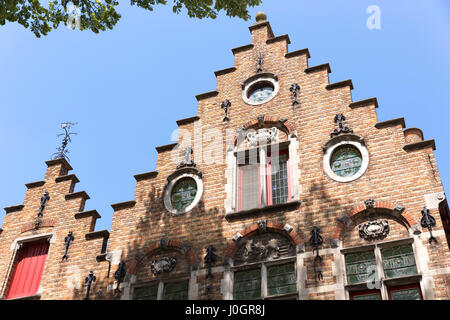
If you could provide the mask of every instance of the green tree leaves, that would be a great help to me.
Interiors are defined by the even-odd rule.
[[[122,16],[115,10],[120,2],[113,0],[50,0],[47,6],[42,0],[0,0],[0,25],[4,25],[8,22],[17,22],[34,33],[38,38],[49,33],[52,29],[56,29],[61,23],[70,27],[75,27],[81,30],[90,30],[96,33],[108,29],[112,29]],[[230,17],[238,17],[247,21],[250,17],[247,8],[257,6],[263,1],[261,0],[173,0],[173,12],[179,14],[185,8],[189,17],[194,18],[210,18],[215,19],[221,10],[225,11],[226,15]],[[131,4],[150,11],[157,5],[167,5],[167,0],[130,0]]]

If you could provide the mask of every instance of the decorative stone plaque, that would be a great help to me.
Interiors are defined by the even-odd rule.
[[[153,275],[158,275],[158,274],[171,272],[175,267],[177,262],[176,258],[172,257],[164,257],[162,258],[157,260],[153,260],[151,264],[151,271]]]
[[[368,241],[383,239],[389,234],[390,230],[388,221],[384,220],[385,221],[369,221],[368,223],[362,224],[358,226],[359,232],[360,237]]]

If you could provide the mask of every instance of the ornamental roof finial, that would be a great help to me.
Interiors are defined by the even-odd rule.
[[[267,20],[267,16],[264,12],[260,11],[261,12],[256,13],[255,17],[256,21],[256,23],[260,23],[265,21]]]

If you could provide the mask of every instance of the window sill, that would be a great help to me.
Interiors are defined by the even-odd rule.
[[[261,299],[264,300],[298,300],[298,291],[294,292],[283,294],[272,296],[267,296]]]
[[[18,297],[10,299],[6,299],[9,301],[16,300],[40,300],[41,296],[41,294],[39,293],[36,294],[27,296]]]
[[[238,211],[225,214],[225,219],[229,220],[243,216],[246,216],[253,215],[265,212],[275,211],[279,210],[295,208],[299,206],[301,204],[301,200],[295,200],[293,201],[287,202],[285,203],[267,206],[264,207]]]

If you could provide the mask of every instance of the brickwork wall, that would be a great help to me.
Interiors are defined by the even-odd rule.
[[[85,236],[94,230],[95,220],[92,216],[75,219],[75,215],[83,210],[85,197],[81,195],[70,199],[66,195],[74,192],[74,178],[55,183],[56,178],[66,176],[68,169],[64,163],[49,166],[43,185],[28,189],[21,211],[7,213],[0,238],[0,274],[7,274],[11,244],[16,238],[43,232],[56,232],[56,243],[51,245],[48,260],[42,281],[42,299],[60,299],[81,298],[85,289],[84,278],[93,269],[98,277],[92,296],[99,299],[114,299],[127,298],[124,292],[115,295],[111,289],[116,284],[113,275],[120,261],[125,261],[128,274],[124,281],[131,286],[158,278],[151,275],[149,265],[155,257],[176,255],[179,264],[170,276],[173,280],[191,270],[199,273],[191,279],[198,287],[196,299],[223,299],[223,272],[215,272],[210,293],[205,291],[205,277],[206,267],[203,261],[206,246],[214,245],[218,258],[215,267],[227,267],[227,258],[233,250],[235,233],[254,228],[256,221],[267,220],[282,231],[285,224],[292,226],[294,231],[287,234],[296,245],[305,247],[300,254],[311,254],[313,248],[308,242],[313,226],[319,227],[324,240],[320,248],[333,250],[369,244],[360,238],[355,224],[347,228],[338,219],[355,215],[357,223],[366,222],[370,216],[365,212],[364,201],[370,199],[390,205],[376,209],[375,217],[389,220],[390,234],[380,242],[412,237],[413,226],[420,222],[422,209],[426,205],[424,195],[444,192],[433,154],[433,144],[424,141],[420,129],[405,130],[404,119],[381,122],[377,119],[375,98],[356,103],[352,100],[351,91],[353,84],[349,81],[330,84],[328,74],[331,70],[328,64],[316,67],[308,66],[309,53],[307,49],[288,52],[289,37],[285,36],[274,37],[268,21],[250,27],[252,44],[233,49],[235,60],[234,67],[216,72],[217,82],[216,90],[198,96],[198,117],[179,121],[179,145],[157,146],[158,156],[155,172],[136,175],[135,197],[128,202],[113,204],[114,212],[107,251],[113,257],[110,267],[107,261],[97,262],[96,258],[103,260],[104,237],[86,241]],[[280,132],[280,141],[287,141],[290,133],[298,138],[298,163],[301,205],[261,211],[228,219],[225,218],[226,184],[230,182],[225,174],[227,167],[226,154],[238,128],[258,127],[258,117],[263,115],[268,123],[275,123],[280,118],[286,119],[287,134]],[[369,153],[369,165],[367,171],[357,180],[345,183],[334,181],[325,174],[323,166],[324,146],[330,139],[330,134],[336,127],[334,116],[341,113],[346,117],[345,125],[353,129],[353,133],[363,138]],[[191,145],[196,168],[202,173],[203,189],[202,198],[194,209],[184,214],[175,215],[168,212],[164,205],[164,193],[168,184],[168,178],[176,171],[185,145]],[[427,230],[413,236],[421,241],[427,252],[426,264],[433,280],[435,299],[450,299],[448,291],[450,256],[438,210],[429,209],[438,224],[433,229],[438,240],[438,245],[429,245]],[[337,285],[343,289],[342,274],[336,274],[333,266],[336,261],[333,254],[323,254],[323,280],[316,281],[312,255],[304,258],[305,278],[300,287],[308,290],[308,299],[338,299]],[[261,105],[248,105],[242,99],[242,84],[257,73],[259,53],[262,58],[262,73],[276,74],[280,89],[273,99]],[[51,198],[44,212],[44,219],[54,219],[53,226],[21,233],[20,229],[33,220],[39,208],[40,198],[45,190],[49,191]],[[69,252],[71,269],[60,260],[64,250],[63,240],[69,230],[74,232],[76,239]],[[297,104],[293,106],[290,86],[296,82],[300,87]],[[220,106],[225,99],[230,101],[229,121],[223,121],[224,111]],[[407,208],[400,217],[395,218],[392,208],[397,203]],[[71,281],[79,283],[78,289],[69,290],[63,284]],[[160,247],[161,239],[169,239],[174,242],[168,247]],[[73,280],[76,273],[79,267],[79,280]],[[138,259],[143,253],[146,258],[142,261]],[[208,162],[208,154],[214,160]]]

